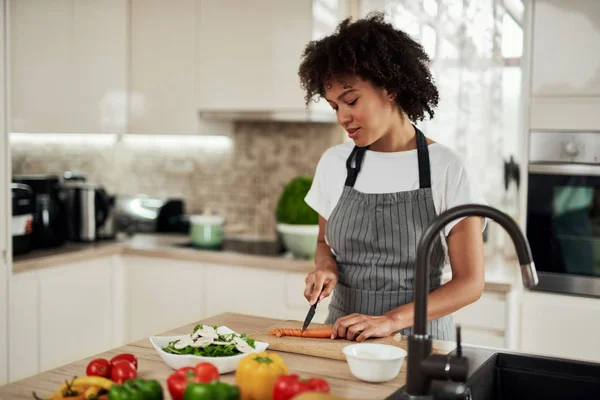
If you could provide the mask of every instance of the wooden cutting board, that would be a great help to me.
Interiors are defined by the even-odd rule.
[[[346,359],[342,351],[345,346],[358,343],[355,341],[350,341],[345,339],[313,338],[306,338],[269,335],[268,332],[276,328],[302,328],[303,321],[286,320],[262,330],[249,335],[253,339],[260,341],[270,343],[267,350],[272,350],[318,357],[345,361]],[[406,338],[399,334],[390,337],[367,339],[364,343],[379,343],[397,346],[407,350],[407,343]],[[445,354],[453,349],[445,349],[449,346],[435,346],[434,342],[433,354]],[[330,326],[325,324],[311,323],[310,328],[316,328]]]

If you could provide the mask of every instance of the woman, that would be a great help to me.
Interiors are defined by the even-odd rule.
[[[327,323],[334,324],[332,338],[341,337],[360,342],[370,337],[384,337],[397,332],[407,335],[411,333],[414,314],[413,305],[416,248],[424,230],[436,215],[451,207],[467,203],[483,203],[475,184],[471,181],[459,157],[448,148],[429,139],[412,123],[424,119],[426,112],[432,118],[438,101],[438,93],[427,66],[429,60],[422,47],[403,32],[395,29],[378,13],[353,23],[342,21],[335,34],[309,44],[305,50],[299,72],[307,103],[316,95],[325,97],[351,141],[328,149],[322,156],[316,169],[313,184],[305,200],[319,215],[318,248],[315,257],[315,269],[306,278],[305,296],[311,304],[332,294]],[[428,309],[429,331],[434,339],[454,340],[454,331],[451,313],[477,300],[481,295],[484,284],[482,229],[485,221],[477,217],[467,217],[446,226],[432,252]],[[441,287],[441,276],[446,255],[452,267],[452,280]]]

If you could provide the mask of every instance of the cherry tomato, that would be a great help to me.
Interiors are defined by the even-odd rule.
[[[111,365],[115,363],[116,361],[125,360],[130,362],[134,364],[134,365],[137,371],[138,367],[138,361],[134,354],[127,353],[123,353],[113,357],[110,361]]]
[[[112,366],[106,359],[101,358],[99,359],[95,359],[91,361],[88,365],[86,369],[86,376],[98,376],[106,378],[110,378]]]
[[[194,381],[201,383],[208,383],[214,380],[218,380],[220,376],[218,369],[212,364],[207,362],[203,362],[198,364],[194,367],[195,374]]]
[[[120,385],[121,384],[128,380],[135,379],[137,376],[137,372],[134,364],[126,360],[117,360],[112,364],[111,379],[112,381]]]

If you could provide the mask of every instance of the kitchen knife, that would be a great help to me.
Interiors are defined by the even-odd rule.
[[[308,313],[306,317],[302,328],[302,332],[304,332],[307,328],[312,320],[314,316],[316,311],[316,307],[318,303],[318,300],[316,303],[311,306]]]

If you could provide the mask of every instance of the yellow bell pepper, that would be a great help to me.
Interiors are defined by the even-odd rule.
[[[281,357],[277,353],[263,352],[249,354],[240,361],[237,368],[235,378],[235,383],[240,390],[241,400],[272,400],[273,396],[273,388],[278,377],[289,373],[288,369]]]

